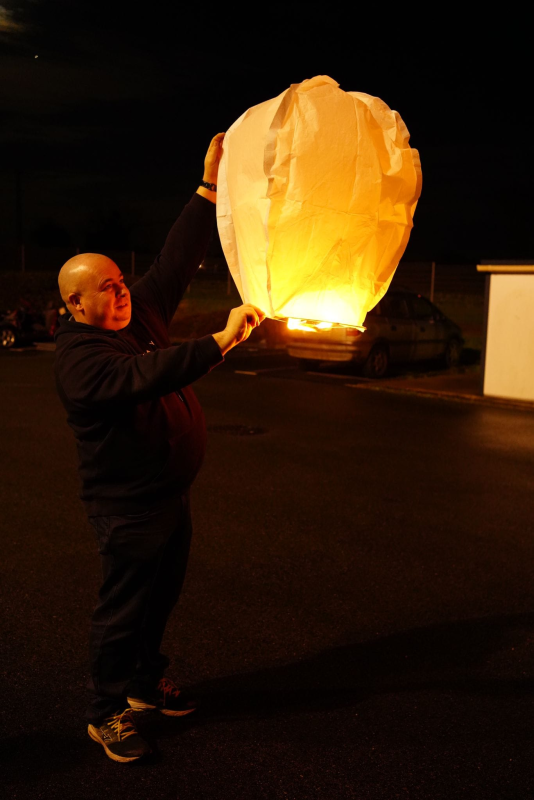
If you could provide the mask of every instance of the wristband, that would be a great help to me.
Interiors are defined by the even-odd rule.
[[[217,185],[212,183],[208,183],[208,182],[202,180],[200,183],[201,186],[211,191],[217,192]]]

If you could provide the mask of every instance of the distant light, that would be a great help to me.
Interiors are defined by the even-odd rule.
[[[40,56],[37,55],[35,55],[34,58],[36,59]]]

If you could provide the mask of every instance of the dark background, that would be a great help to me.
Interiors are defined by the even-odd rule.
[[[534,256],[532,237],[531,72],[527,21],[509,5],[494,16],[486,9],[478,14],[462,5],[433,6],[421,15],[406,7],[376,6],[372,13],[360,6],[294,4],[235,6],[151,2],[145,5],[59,0],[4,0],[0,8],[2,134],[1,139],[0,241],[100,249],[158,250],[168,227],[201,178],[203,158],[212,135],[228,128],[243,111],[314,75],[329,74],[344,89],[375,94],[400,113],[411,132],[411,144],[420,150],[423,169],[423,190],[405,259],[463,263],[487,259],[528,259]]]

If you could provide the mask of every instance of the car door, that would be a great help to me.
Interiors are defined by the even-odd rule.
[[[436,358],[440,353],[442,349],[438,328],[432,306],[424,297],[417,295],[412,295],[409,299],[410,306],[415,328],[415,360],[423,360]]]
[[[384,322],[381,332],[382,336],[388,341],[391,361],[402,362],[412,360],[414,355],[415,339],[415,328],[405,294],[389,292],[380,302],[382,318]]]

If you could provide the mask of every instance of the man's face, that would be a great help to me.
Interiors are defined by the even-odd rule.
[[[129,324],[131,317],[130,293],[124,282],[124,278],[117,265],[110,259],[103,257],[96,262],[92,264],[86,275],[80,297],[80,303],[83,310],[83,321],[90,325],[110,330],[120,330]],[[80,319],[77,313],[75,318]]]

